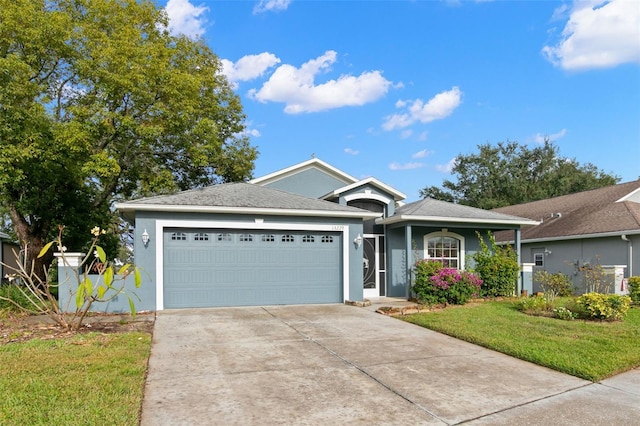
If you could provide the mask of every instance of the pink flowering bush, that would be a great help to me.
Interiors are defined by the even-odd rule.
[[[482,280],[475,275],[465,271],[461,271],[451,268],[443,268],[438,262],[428,261],[420,261],[416,263],[416,277],[414,286],[412,288],[419,300],[424,303],[431,304],[464,304],[474,297],[479,297]]]

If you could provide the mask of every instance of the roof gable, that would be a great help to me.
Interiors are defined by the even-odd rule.
[[[516,215],[540,221],[539,225],[523,230],[523,240],[556,238],[598,234],[617,233],[632,231],[640,232],[640,203],[635,201],[640,192],[640,180],[634,181],[533,202],[494,209],[493,211],[503,213]]]
[[[404,200],[407,196],[405,194],[386,184],[373,177],[367,178],[342,187],[338,188],[320,198],[323,199],[333,199],[340,196],[345,193],[352,191],[359,188],[370,187],[375,188],[391,196],[395,202]]]
[[[340,170],[315,157],[311,159],[280,170],[261,177],[250,180],[251,184],[266,185],[291,176],[306,170],[312,169],[316,169],[344,183],[345,185],[357,182],[357,179],[352,176],[347,174]]]

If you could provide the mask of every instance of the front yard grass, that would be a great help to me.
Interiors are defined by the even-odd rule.
[[[25,342],[11,343],[0,346],[0,425],[137,425],[142,400],[144,383],[151,342],[151,337],[148,333],[134,332],[106,334],[95,332],[48,340],[34,339]]]
[[[575,376],[595,382],[630,369],[640,366],[640,307],[631,307],[624,321],[612,322],[585,321],[581,320],[567,321],[551,318],[527,315],[517,310],[514,301],[488,301],[461,306],[455,306],[440,310],[413,314],[402,317],[403,320],[494,350]]]

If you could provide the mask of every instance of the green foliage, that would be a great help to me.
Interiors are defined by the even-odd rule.
[[[636,304],[640,304],[640,276],[634,276],[628,278],[628,284],[629,297],[631,298],[632,302]]]
[[[40,251],[38,257],[44,256],[56,245],[61,255],[61,259],[65,266],[72,270],[73,277],[67,282],[58,283],[53,281],[51,275],[46,271],[44,279],[37,275],[24,257],[18,266],[2,265],[13,272],[7,275],[9,280],[20,284],[7,286],[13,288],[6,295],[0,292],[0,300],[11,305],[16,309],[25,312],[46,315],[62,328],[69,331],[77,331],[82,325],[84,319],[94,302],[109,302],[121,294],[128,298],[132,317],[136,316],[135,305],[131,296],[125,289],[125,280],[132,274],[136,289],[141,286],[141,277],[138,268],[130,264],[125,264],[116,271],[115,266],[108,259],[105,251],[98,243],[99,238],[107,232],[99,227],[94,227],[91,231],[93,238],[90,244],[88,253],[78,267],[71,267],[65,254],[66,249],[63,245],[62,236],[64,227],[60,226],[57,240],[46,243]],[[69,301],[74,300],[75,306],[59,306],[57,295],[61,284],[68,285],[70,294]]]
[[[550,301],[543,297],[536,296],[532,296],[519,299],[516,304],[516,308],[521,311],[530,315],[542,315],[546,314],[550,312],[554,309],[554,304]]]
[[[94,224],[108,230],[113,242],[101,241],[112,254],[118,238],[116,224],[119,220],[111,209],[114,200],[165,193],[224,182],[245,180],[250,177],[257,152],[249,143],[245,130],[245,118],[240,100],[223,75],[221,61],[202,41],[169,34],[165,11],[150,0],[0,0],[0,200],[12,222],[19,240],[31,248],[24,254],[36,262],[36,271],[42,278],[44,267],[52,261],[50,253],[39,260],[36,255],[45,242],[55,238],[58,224],[66,224],[66,242],[73,251],[86,249],[84,231]]]
[[[589,318],[594,319],[613,321],[618,320],[623,320],[631,304],[631,298],[628,296],[624,296],[612,294],[604,294],[591,292],[579,296],[578,303],[584,307]]]
[[[474,272],[478,274],[482,280],[481,296],[486,297],[511,296],[515,293],[516,285],[520,270],[516,252],[509,246],[498,246],[492,233],[488,231],[487,234],[491,247],[488,246],[479,232],[476,232],[481,249],[473,254],[472,258],[475,262]]]
[[[478,277],[465,271],[459,271],[449,268],[443,268],[439,261],[427,260],[422,260],[417,262],[415,266],[416,282],[412,289],[422,303],[433,305],[434,304],[465,304],[473,297],[477,297],[479,293],[481,282]]]
[[[573,284],[567,276],[559,272],[554,274],[553,274],[543,270],[535,272],[534,276],[534,280],[540,283],[546,299],[552,303],[556,297],[565,297],[570,296],[573,292]]]
[[[29,301],[25,296],[17,284],[10,283],[0,285],[0,311],[6,310],[7,311],[23,311],[28,310],[30,306]]]
[[[564,320],[570,321],[575,319],[578,316],[566,307],[558,307],[553,310],[554,314],[555,317],[559,319]]]
[[[491,209],[511,205],[524,203],[616,184],[621,178],[606,173],[590,163],[581,165],[574,159],[569,159],[560,155],[559,150],[551,141],[546,140],[544,144],[531,149],[527,145],[509,141],[498,143],[495,147],[488,144],[478,145],[478,153],[465,155],[460,154],[456,157],[452,171],[456,177],[456,181],[444,180],[441,188],[434,186],[426,187],[419,192],[422,197],[428,197],[486,209]]]

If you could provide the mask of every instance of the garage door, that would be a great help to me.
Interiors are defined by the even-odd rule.
[[[164,308],[236,306],[286,304],[341,303],[343,296],[342,285],[341,233],[325,232],[303,232],[209,229],[166,229],[164,233]]]

